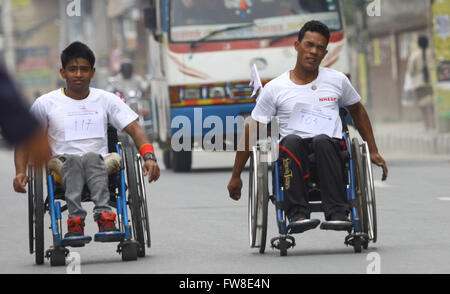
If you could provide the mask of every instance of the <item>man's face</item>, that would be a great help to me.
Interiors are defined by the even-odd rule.
[[[297,60],[304,70],[309,71],[315,71],[320,65],[323,59],[329,51],[326,50],[327,46],[327,42],[326,38],[321,33],[315,32],[307,31],[304,36],[301,42],[297,41],[295,43],[295,48],[298,53]]]
[[[91,67],[89,61],[83,58],[76,58],[78,59],[73,59],[68,62],[65,68],[61,68],[60,71],[62,77],[66,82],[67,88],[73,91],[77,92],[81,92],[89,88],[91,79],[93,78],[95,72],[95,68]]]
[[[132,64],[128,63],[125,63],[121,65],[121,70],[122,76],[126,79],[130,79],[132,77],[133,73],[133,68]]]

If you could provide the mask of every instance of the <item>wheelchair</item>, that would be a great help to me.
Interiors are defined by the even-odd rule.
[[[250,248],[258,248],[261,254],[265,253],[267,234],[269,200],[274,204],[279,235],[270,240],[271,247],[279,250],[281,256],[286,256],[288,248],[293,248],[296,244],[286,217],[286,213],[283,209],[284,195],[284,188],[280,171],[281,165],[278,160],[272,160],[278,145],[272,137],[265,140],[260,140],[253,146],[250,160],[249,179],[248,226]],[[351,139],[347,123],[349,115],[347,110],[340,106],[339,113],[343,125],[342,154],[345,162],[344,169],[346,193],[346,198],[350,206],[351,226],[339,230],[348,232],[344,242],[345,246],[352,246],[355,253],[359,253],[368,248],[369,242],[377,242],[376,203],[370,155],[367,142],[360,142],[357,137]],[[320,194],[320,187],[314,176],[314,153],[309,158],[312,165],[312,176],[307,182],[310,208],[313,213],[322,212]],[[272,193],[269,192],[269,171],[272,171]],[[321,229],[333,229],[326,226],[327,222],[322,222]]]
[[[130,261],[145,256],[145,247],[151,248],[151,241],[146,192],[143,171],[142,172],[143,159],[135,147],[118,141],[117,132],[113,127],[108,126],[108,144],[109,152],[117,152],[121,158],[119,171],[113,173],[108,176],[110,196],[110,203],[116,210],[119,232],[112,232],[96,233],[95,242],[118,242],[117,251],[121,256],[123,261]],[[56,174],[47,167],[46,170],[47,196],[44,201],[44,170],[28,166],[28,211],[29,245],[30,254],[35,254],[35,264],[42,265],[45,257],[49,259],[51,266],[65,266],[66,258],[70,252],[66,247],[83,247],[91,241],[91,237],[84,236],[80,239],[70,240],[63,238],[62,223],[62,212],[67,210],[67,206],[61,204],[64,199],[64,187],[55,181]],[[44,216],[48,212],[50,219],[53,245],[45,252],[44,237]],[[89,191],[85,185],[82,197],[82,202],[90,201]]]

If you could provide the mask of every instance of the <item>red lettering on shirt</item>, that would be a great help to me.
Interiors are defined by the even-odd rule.
[[[331,97],[326,97],[324,98],[319,98],[319,102],[334,102],[338,99],[337,98]]]

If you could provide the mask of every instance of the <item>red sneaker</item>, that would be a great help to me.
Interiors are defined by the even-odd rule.
[[[73,218],[70,218],[67,220],[68,230],[64,237],[83,236],[84,236],[84,225],[85,227],[84,221],[80,218],[82,217],[77,217]]]
[[[102,212],[100,216],[97,220],[97,221],[99,228],[99,232],[103,232],[120,231],[116,228],[115,224],[116,214],[112,212]]]

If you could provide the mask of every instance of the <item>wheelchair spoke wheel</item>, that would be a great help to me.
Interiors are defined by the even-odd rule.
[[[29,229],[29,240],[30,254],[35,253],[35,263],[39,265],[44,264],[44,214],[45,210],[43,196],[43,174],[42,169],[34,168],[29,167],[28,199]]]
[[[140,200],[135,166],[134,155],[134,148],[128,146],[124,148],[125,158],[125,167],[127,176],[128,198],[128,202],[131,213],[131,220],[133,231],[134,237],[139,244],[138,256],[141,257],[145,256],[145,244],[143,228],[142,223],[142,218],[140,206]]]
[[[255,247],[256,239],[256,223],[254,220],[256,216],[256,195],[255,191],[256,191],[257,180],[255,168],[255,162],[253,153],[250,158],[249,184],[249,188],[248,209],[248,228],[250,245],[251,249]]]
[[[260,162],[261,167],[257,170],[259,182],[258,182],[257,205],[257,211],[256,215],[257,219],[256,226],[256,238],[258,242],[259,247],[259,251],[261,254],[264,253],[266,244],[267,232],[268,205],[268,166],[267,162],[262,163]]]
[[[249,202],[248,211],[250,244],[252,248],[259,248],[259,253],[264,253],[265,249],[267,234],[268,195],[268,166],[267,162],[261,162],[261,153],[255,146],[251,158],[250,166],[249,189]]]
[[[33,169],[30,166],[28,169],[28,178],[29,176],[28,185],[28,218],[29,240],[29,250],[30,254],[34,254],[34,187],[33,183],[34,181],[34,177],[32,174]]]
[[[355,174],[354,178],[356,182],[355,186],[355,190],[358,216],[360,220],[360,226],[363,233],[368,233],[368,222],[366,198],[367,198],[366,194],[366,190],[364,186],[365,178],[364,176],[363,165],[364,164],[361,152],[361,147],[358,139],[353,137],[352,142],[352,154]]]
[[[140,205],[141,211],[142,223],[144,230],[146,239],[145,242],[148,248],[152,247],[151,246],[151,238],[149,221],[149,217],[147,201],[147,197],[145,185],[145,180],[143,172],[142,167],[144,163],[142,157],[138,154],[136,158],[136,172],[138,176],[138,183],[139,193]]]
[[[367,144],[365,141],[362,147],[362,155],[364,163],[363,168],[365,178],[366,194],[366,202],[368,222],[368,232],[370,240],[375,243],[377,240],[377,224],[376,207],[375,192],[373,178],[372,168],[369,149]]]

